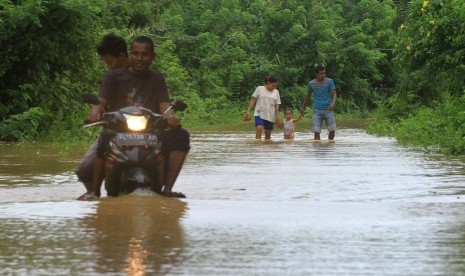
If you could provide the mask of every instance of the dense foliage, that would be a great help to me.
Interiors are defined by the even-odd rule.
[[[123,12],[119,11],[122,5],[112,7],[106,3],[94,3],[94,1],[66,0],[36,1],[10,1],[0,0],[0,7],[0,85],[0,139],[8,140],[36,139],[52,129],[61,130],[60,136],[78,137],[77,124],[85,117],[79,99],[79,92],[95,90],[104,67],[99,62],[94,50],[96,42],[110,23],[117,14],[121,24],[113,25],[124,29],[128,24],[124,19]],[[65,133],[73,130],[74,134]],[[108,12],[114,8],[114,12]]]
[[[278,76],[284,106],[298,107],[306,91],[306,84],[313,76],[313,65],[321,63],[326,65],[330,76],[336,79],[341,96],[339,112],[370,109],[375,101],[388,96],[387,86],[393,86],[387,80],[392,79],[389,51],[392,34],[391,24],[395,17],[393,5],[390,1],[365,0],[361,1],[334,0],[325,2],[308,0],[290,1],[229,1],[211,0],[189,1],[111,1],[107,0],[93,1],[62,0],[42,1],[0,1],[1,30],[0,35],[1,50],[0,79],[0,120],[1,140],[34,139],[55,136],[60,132],[59,137],[81,137],[74,132],[86,111],[78,102],[81,91],[96,91],[104,69],[95,52],[94,46],[103,34],[113,31],[129,39],[138,34],[148,35],[156,39],[158,57],[155,66],[166,74],[172,96],[189,101],[191,108],[184,116],[187,124],[196,120],[207,122],[221,121],[224,111],[244,109],[254,88],[262,83],[266,73]]]
[[[417,1],[411,3],[408,19],[399,27],[397,51],[397,60],[405,72],[402,76],[402,83],[399,87],[399,92],[403,98],[409,98],[422,105],[430,105],[435,101],[451,95],[459,97],[463,94],[465,85],[465,47],[465,2],[460,0],[442,1]]]
[[[464,76],[465,72],[465,2],[458,0],[440,2],[415,0],[410,2],[408,9],[408,15],[403,23],[399,25],[398,39],[396,47],[396,60],[400,73],[396,94],[386,104],[382,109],[388,116],[388,120],[370,128],[371,132],[389,135],[397,138],[401,143],[422,146],[432,149],[438,149],[445,154],[465,154],[465,80]]]
[[[298,108],[306,92],[306,84],[312,77],[315,64],[325,64],[330,77],[335,79],[339,96],[336,113],[366,114],[376,108],[389,123],[377,126],[378,131],[390,129],[389,135],[398,136],[402,141],[409,120],[419,128],[425,114],[439,116],[437,107],[457,109],[462,105],[464,78],[465,3],[461,0],[439,1],[407,0],[301,0],[281,1],[259,0],[169,0],[150,1],[78,0],[20,1],[0,0],[0,123],[0,140],[41,140],[84,139],[94,134],[78,129],[89,108],[79,103],[79,94],[85,91],[97,91],[105,68],[95,52],[95,45],[104,34],[112,32],[123,36],[129,40],[138,35],[148,35],[157,42],[155,67],[166,74],[171,97],[186,100],[190,107],[183,115],[184,124],[189,125],[221,122],[239,116],[245,109],[251,94],[257,85],[262,85],[265,74],[272,74],[278,77],[284,107]],[[416,138],[405,136],[408,144]]]
[[[399,142],[405,145],[412,145],[421,147],[429,151],[435,151],[451,155],[465,155],[465,96],[453,101],[447,101],[440,103],[434,108],[419,108],[415,114],[409,115],[401,121],[395,122],[387,120],[381,123],[371,126],[369,130],[374,133],[396,137]]]

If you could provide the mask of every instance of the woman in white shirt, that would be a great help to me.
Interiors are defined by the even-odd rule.
[[[254,93],[253,93],[251,101],[247,109],[244,119],[246,121],[250,120],[249,114],[252,108],[255,106],[254,116],[256,129],[256,139],[261,139],[263,131],[265,134],[265,139],[270,139],[274,124],[275,123],[279,124],[279,108],[281,103],[279,91],[276,89],[278,85],[277,78],[272,76],[266,76],[265,79],[265,85],[257,87]]]

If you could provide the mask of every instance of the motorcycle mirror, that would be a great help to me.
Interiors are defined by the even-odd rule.
[[[86,103],[97,105],[100,103],[98,97],[95,95],[91,93],[85,93],[81,95],[83,101]]]
[[[187,104],[181,101],[174,101],[172,104],[174,110],[179,111],[183,111],[187,108]]]

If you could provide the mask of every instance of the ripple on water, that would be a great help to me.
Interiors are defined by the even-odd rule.
[[[253,133],[216,132],[192,133],[192,149],[174,190],[187,194],[187,200],[168,199],[142,190],[131,196],[87,202],[75,201],[84,190],[72,171],[86,148],[70,156],[45,153],[46,147],[39,147],[31,161],[20,154],[31,148],[9,148],[6,155],[0,155],[0,242],[2,249],[0,256],[0,273],[7,275],[127,275],[131,274],[162,275],[465,275],[465,255],[464,182],[463,163],[401,147],[392,139],[371,136],[360,130],[342,129],[337,132],[336,142],[313,142],[310,133],[298,131],[294,141],[285,141],[276,130],[270,142],[255,141]]]

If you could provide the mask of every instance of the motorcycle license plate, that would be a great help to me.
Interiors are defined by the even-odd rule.
[[[155,134],[139,133],[117,133],[116,140],[117,143],[121,145],[132,146],[156,146],[157,144],[157,137]]]

